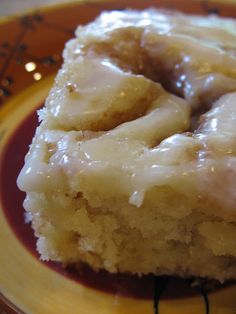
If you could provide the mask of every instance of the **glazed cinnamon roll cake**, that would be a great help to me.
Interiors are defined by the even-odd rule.
[[[184,276],[199,276],[213,278],[223,281],[230,278],[236,278],[236,21],[217,17],[186,16],[177,12],[149,9],[142,11],[104,12],[92,23],[77,28],[76,37],[67,43],[64,53],[64,63],[56,78],[44,108],[39,111],[40,123],[18,179],[18,185],[27,195],[23,205],[32,218],[32,226],[38,239],[37,248],[43,260],[61,261],[64,265],[83,262],[95,269],[105,269],[110,272],[151,273]]]

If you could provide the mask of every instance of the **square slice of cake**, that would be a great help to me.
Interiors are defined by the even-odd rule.
[[[37,248],[43,260],[59,261],[65,265],[70,264],[86,263],[95,269],[105,269],[110,272],[128,272],[142,275],[150,273],[184,276],[199,276],[213,278],[223,281],[230,278],[236,278],[236,60],[236,21],[215,17],[186,16],[180,13],[150,9],[142,11],[105,12],[89,25],[77,27],[76,38],[67,43],[64,53],[64,61],[43,109],[39,111],[40,123],[18,179],[18,186],[27,194],[23,207],[32,215],[32,226],[38,239]]]

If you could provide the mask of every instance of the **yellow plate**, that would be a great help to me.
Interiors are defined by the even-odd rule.
[[[143,8],[150,6],[158,6],[176,8],[185,12],[198,13],[216,12],[223,15],[236,16],[236,7],[224,4],[206,4],[206,1],[196,1],[180,0],[176,1],[154,0],[121,0],[108,2],[88,1],[53,7],[46,10],[28,13],[26,15],[4,20],[0,25],[0,146],[1,155],[0,166],[1,201],[0,206],[0,246],[1,250],[0,265],[0,313],[9,313],[58,314],[62,313],[69,314],[77,313],[82,314],[178,314],[236,314],[236,286],[232,284],[205,295],[200,293],[186,296],[184,291],[181,297],[181,286],[177,287],[180,296],[171,298],[159,297],[158,307],[152,299],[123,296],[118,293],[109,293],[85,285],[69,278],[65,271],[66,276],[37,259],[36,253],[29,250],[29,239],[22,236],[26,227],[24,223],[23,210],[19,201],[20,197],[15,184],[15,178],[22,159],[23,150],[27,151],[27,144],[36,124],[36,120],[25,120],[44,100],[53,81],[53,75],[61,64],[61,54],[65,41],[72,37],[75,26],[80,23],[87,23],[105,9],[122,9],[126,7]],[[137,289],[145,289],[145,285],[137,284]],[[92,279],[97,280],[96,273]],[[140,292],[145,296],[145,290]]]

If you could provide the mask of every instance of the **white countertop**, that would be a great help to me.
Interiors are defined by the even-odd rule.
[[[57,4],[55,3],[71,2],[71,0],[0,0],[0,17],[19,13],[34,7],[38,7],[48,5]]]

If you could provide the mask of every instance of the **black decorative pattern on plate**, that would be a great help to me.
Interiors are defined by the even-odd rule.
[[[220,286],[219,282],[213,280],[209,280],[201,278],[190,278],[192,279],[187,279],[185,280],[188,285],[188,289],[203,298],[204,306],[204,312],[198,314],[209,314],[210,312],[210,305],[208,296],[208,292],[215,289]],[[161,314],[159,307],[160,302],[163,295],[171,284],[171,277],[167,276],[156,276],[155,279],[154,285],[153,306],[154,310],[154,314]]]
[[[214,6],[213,7],[210,3],[209,5],[209,1],[205,0],[203,1],[202,2],[202,6],[204,10],[207,14],[212,14],[219,15],[220,13],[220,11],[218,7]]]
[[[37,65],[48,66],[52,66],[58,63],[61,59],[61,55],[48,55],[40,57],[40,58],[29,53],[28,52],[28,45],[23,41],[28,31],[34,31],[40,27],[44,27],[69,34],[72,36],[74,31],[74,30],[64,26],[51,22],[45,21],[43,16],[40,12],[36,12],[30,15],[25,15],[19,18],[19,33],[16,38],[15,42],[11,43],[6,41],[0,43],[0,58],[5,60],[0,70],[0,106],[12,95],[12,88],[14,88],[14,79],[13,75],[9,76],[6,75],[7,70],[11,62],[14,61],[19,64],[23,66],[27,61],[33,62]],[[36,76],[36,80],[41,78]]]

